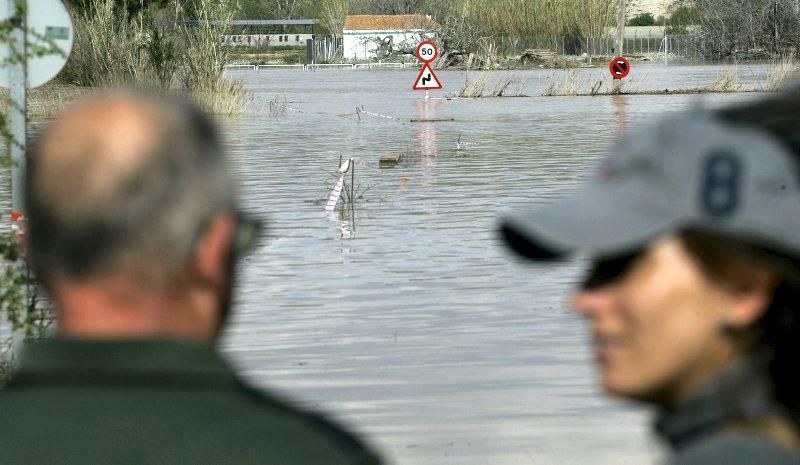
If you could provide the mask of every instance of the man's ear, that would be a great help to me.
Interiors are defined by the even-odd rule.
[[[226,279],[227,267],[230,258],[232,242],[236,227],[236,220],[231,212],[215,214],[209,222],[199,239],[195,251],[194,264],[196,270],[202,278],[214,283],[219,283],[222,279]]]
[[[736,286],[736,296],[733,304],[725,320],[727,326],[732,329],[743,330],[753,325],[764,313],[772,301],[775,289],[778,284],[778,279],[773,273],[759,269],[749,269],[746,274],[746,278],[740,279]]]

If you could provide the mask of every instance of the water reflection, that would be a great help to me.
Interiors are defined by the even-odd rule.
[[[625,135],[626,121],[626,111],[629,104],[629,97],[625,95],[612,95],[611,98],[612,103],[615,109],[615,116],[618,123],[618,139]]]

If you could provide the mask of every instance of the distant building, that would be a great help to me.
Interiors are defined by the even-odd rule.
[[[226,32],[221,38],[221,44],[231,46],[263,47],[284,46],[300,46],[305,47],[307,40],[315,38],[314,26],[318,23],[313,19],[298,19],[296,20],[234,20],[229,23]],[[193,25],[197,21],[188,21],[187,25]]]
[[[343,56],[344,60],[355,59],[366,59],[375,58],[380,42],[392,44],[393,48],[404,47],[414,47],[422,38],[431,36],[434,24],[429,17],[421,15],[351,15],[346,17],[343,31]]]

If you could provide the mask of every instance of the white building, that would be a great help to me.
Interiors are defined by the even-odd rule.
[[[386,42],[391,41],[394,49],[401,48],[414,48],[419,41],[432,36],[432,31],[434,24],[429,17],[418,15],[351,15],[346,18],[343,30],[343,59],[347,60],[354,59],[363,60],[377,57],[375,53],[378,46],[378,41]]]

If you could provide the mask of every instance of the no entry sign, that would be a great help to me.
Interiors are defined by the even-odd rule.
[[[630,62],[626,58],[621,56],[616,56],[618,57],[613,58],[609,65],[609,69],[613,78],[616,79],[622,79],[626,77],[629,73],[631,68]]]

